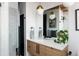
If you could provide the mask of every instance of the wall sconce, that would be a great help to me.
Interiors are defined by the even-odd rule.
[[[44,10],[43,6],[41,4],[39,5],[38,5],[36,9],[38,14],[41,14],[39,15],[43,14]]]

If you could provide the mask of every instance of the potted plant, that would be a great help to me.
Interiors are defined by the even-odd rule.
[[[63,43],[64,45],[67,41],[68,43],[68,31],[66,30],[60,30],[57,34],[57,39],[53,41],[57,43]]]

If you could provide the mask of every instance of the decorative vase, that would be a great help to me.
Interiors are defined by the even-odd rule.
[[[34,29],[35,28],[31,27],[30,34],[30,39],[34,39]]]
[[[41,38],[42,38],[42,27],[39,27],[38,37]]]

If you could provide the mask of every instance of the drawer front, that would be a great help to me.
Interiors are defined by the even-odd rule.
[[[27,48],[28,52],[32,54],[33,55],[37,54],[36,53],[36,44],[30,41],[27,41]]]
[[[42,45],[39,46],[40,52],[41,57],[42,56],[46,56],[47,52],[46,54],[46,47]]]
[[[46,49],[47,51],[46,50],[46,55],[51,56],[61,56],[62,52],[52,48],[47,47]]]
[[[40,55],[43,56],[65,56],[66,54],[66,52],[64,51],[62,51],[52,48],[42,45],[40,45]]]

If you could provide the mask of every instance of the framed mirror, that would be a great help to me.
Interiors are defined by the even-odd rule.
[[[76,9],[75,12],[75,27],[76,31],[79,31],[79,9]]]

